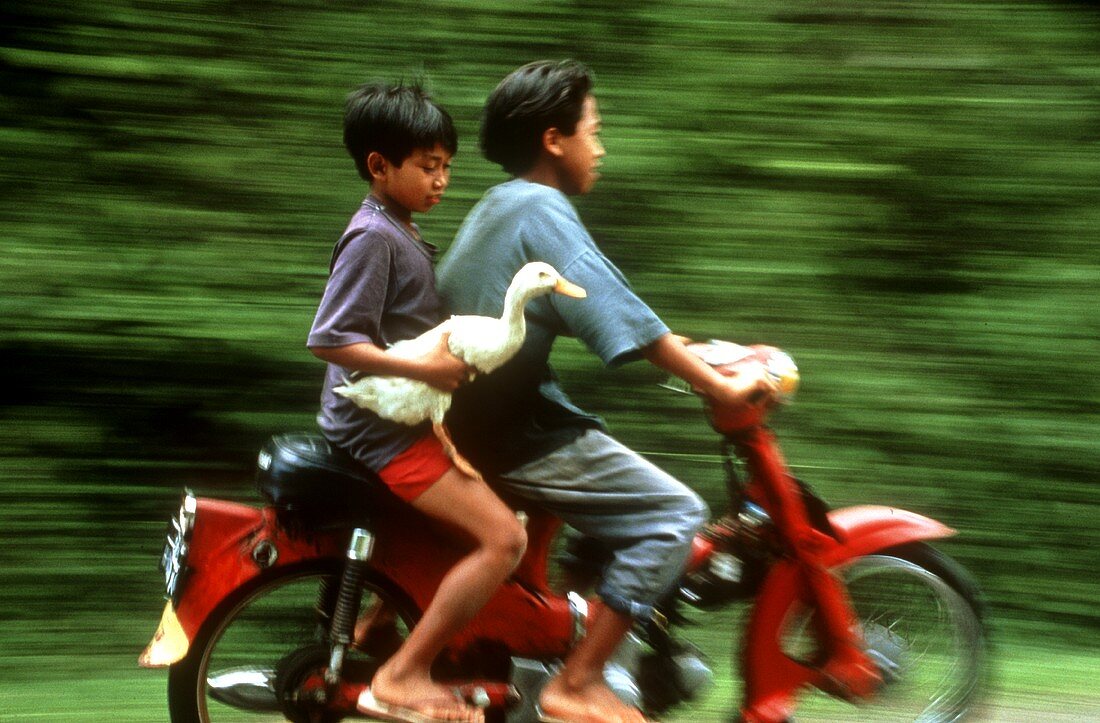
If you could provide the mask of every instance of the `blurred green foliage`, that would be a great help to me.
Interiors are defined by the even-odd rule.
[[[303,348],[333,244],[365,190],[340,144],[341,98],[360,81],[424,75],[459,124],[461,143],[448,200],[421,222],[427,237],[444,248],[475,199],[502,176],[475,149],[480,104],[503,74],[531,58],[576,56],[595,69],[608,153],[600,186],[577,203],[592,232],[645,298],[682,334],[781,345],[801,363],[802,397],[775,422],[795,468],[835,504],[888,503],[932,515],[961,530],[947,549],[975,571],[988,593],[1001,640],[1075,644],[1098,631],[1098,481],[1100,226],[1100,17],[1089,4],[1062,2],[637,2],[561,0],[524,6],[508,2],[213,1],[54,3],[7,0],[0,39],[1,348],[6,367],[0,434],[0,679],[47,661],[58,670],[128,665],[157,620],[159,533],[184,483],[206,493],[249,499],[252,455],[267,434],[311,425],[322,369]],[[665,396],[644,364],[609,374],[579,346],[563,344],[558,369],[577,400],[605,415],[615,433],[721,504],[715,443],[694,403]]]

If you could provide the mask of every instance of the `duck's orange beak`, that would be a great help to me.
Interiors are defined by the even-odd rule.
[[[574,298],[582,299],[587,297],[587,292],[582,288],[570,282],[563,278],[560,278],[554,288],[554,292]]]

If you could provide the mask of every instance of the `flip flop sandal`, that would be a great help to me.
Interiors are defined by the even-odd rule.
[[[375,698],[369,688],[361,693],[358,699],[357,706],[358,712],[382,720],[400,723],[455,723],[451,719],[434,717],[408,707],[384,703]]]
[[[570,723],[567,719],[560,718],[548,715],[544,713],[540,705],[535,705],[535,713],[537,717],[538,723]],[[647,717],[646,721],[650,723],[658,723],[654,720]]]

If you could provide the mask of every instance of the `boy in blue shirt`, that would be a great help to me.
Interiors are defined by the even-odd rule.
[[[394,493],[425,514],[459,533],[462,546],[475,545],[446,575],[428,608],[397,652],[381,666],[359,704],[364,712],[381,713],[394,720],[483,722],[483,712],[459,700],[448,687],[432,682],[428,669],[442,648],[474,615],[516,565],[526,545],[525,531],[511,510],[480,480],[465,476],[453,466],[427,422],[412,428],[382,418],[332,391],[353,373],[408,377],[451,392],[469,377],[468,366],[449,352],[445,337],[434,351],[418,359],[402,359],[387,352],[389,344],[420,335],[444,319],[431,265],[437,249],[423,240],[411,214],[427,212],[441,200],[449,182],[450,161],[458,146],[452,118],[417,86],[365,85],[348,96],[344,124],[344,142],[362,178],[370,183],[370,193],[335,246],[330,275],[307,343],[312,353],[328,363],[318,421],[326,438],[375,472]]]
[[[593,723],[644,721],[642,713],[620,701],[603,681],[603,666],[636,620],[649,618],[658,599],[670,589],[683,569],[693,536],[707,518],[707,507],[695,493],[606,434],[599,420],[570,403],[547,363],[554,340],[559,335],[576,336],[611,367],[642,358],[690,382],[696,389],[722,403],[740,402],[769,382],[759,376],[725,378],[694,356],[630,287],[622,274],[594,243],[567,197],[587,193],[596,181],[604,150],[599,140],[600,120],[587,69],[578,63],[541,61],[523,66],[506,77],[488,98],[480,138],[486,158],[499,164],[514,178],[489,190],[468,215],[436,274],[440,291],[451,313],[498,315],[510,277],[524,262],[545,261],[588,291],[589,303],[545,297],[527,307],[528,331],[522,351],[500,370],[479,378],[455,394],[450,427],[459,449],[480,471],[497,477],[510,492],[537,502],[589,537],[599,540],[612,555],[597,591],[605,605],[594,615],[589,630],[539,697],[545,720]]]

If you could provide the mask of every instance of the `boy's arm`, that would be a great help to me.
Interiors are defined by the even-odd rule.
[[[391,354],[369,342],[361,342],[339,347],[311,347],[311,352],[320,359],[347,369],[370,375],[404,377],[426,383],[442,391],[451,392],[469,378],[470,371],[468,366],[448,350],[448,334],[444,334],[436,347],[429,353],[417,358],[404,358]]]
[[[774,391],[775,385],[767,376],[762,365],[748,365],[746,371],[727,377],[719,373],[686,348],[684,338],[670,333],[661,337],[642,350],[643,357],[658,367],[690,383],[694,389],[723,405],[736,405],[752,399],[753,395],[762,392]]]
[[[739,404],[759,393],[774,390],[774,385],[761,369],[726,378],[685,348],[684,338],[671,334],[667,326],[631,288],[622,272],[599,251],[571,206],[551,202],[536,206],[523,217],[530,257],[550,262],[567,278],[588,291],[589,296],[585,301],[554,296],[547,297],[547,303],[554,308],[568,333],[578,337],[609,366],[617,366],[640,357],[684,380],[719,404]]]

